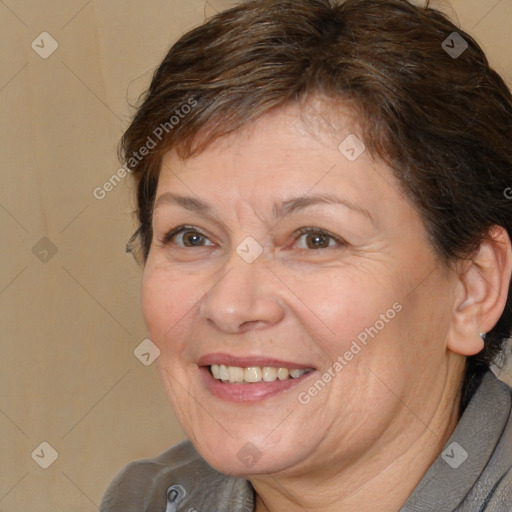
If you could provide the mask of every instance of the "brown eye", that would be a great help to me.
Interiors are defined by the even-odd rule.
[[[329,246],[329,237],[324,234],[318,234],[310,233],[306,235],[306,242],[307,246],[311,249],[324,248]]]
[[[307,228],[302,230],[300,235],[297,239],[297,247],[301,249],[323,249],[329,247],[335,246],[340,244],[336,238],[329,234],[323,231],[317,230],[312,230]]]
[[[188,247],[201,246],[206,245],[205,242],[205,237],[199,233],[193,231],[189,231],[184,233],[183,234],[182,238],[183,242],[183,246],[184,245]]]
[[[195,247],[210,246],[214,245],[209,239],[209,238],[198,231],[193,229],[183,227],[172,231],[167,234],[162,241],[164,245],[173,244],[180,247],[188,247],[190,248]]]

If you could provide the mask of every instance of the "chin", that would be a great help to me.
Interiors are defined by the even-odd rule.
[[[270,444],[267,439],[266,446],[254,436],[253,441],[248,440],[242,441],[240,437],[234,438],[228,438],[218,442],[210,438],[205,442],[198,442],[192,441],[199,453],[208,464],[221,473],[231,476],[245,478],[255,475],[264,475],[278,473],[285,471],[291,467],[297,465],[303,457],[300,453],[296,452],[289,442],[285,445],[280,443],[280,447]],[[250,439],[249,435],[244,439]]]

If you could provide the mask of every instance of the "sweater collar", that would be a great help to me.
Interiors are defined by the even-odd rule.
[[[441,510],[455,510],[462,502],[471,489],[479,479],[490,460],[499,442],[511,413],[511,392],[507,385],[499,380],[492,372],[488,371],[465,410],[450,438],[446,443],[439,457],[435,460],[399,512],[437,512]],[[501,468],[495,467],[498,473]]]

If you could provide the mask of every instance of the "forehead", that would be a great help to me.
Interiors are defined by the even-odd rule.
[[[269,207],[279,198],[294,195],[341,193],[353,203],[369,201],[377,206],[401,196],[399,184],[385,163],[371,157],[359,135],[357,122],[350,110],[341,108],[335,115],[327,111],[326,105],[317,103],[306,109],[294,104],[267,114],[236,132],[216,140],[199,154],[182,160],[174,149],[166,153],[162,161],[156,198],[167,192],[194,197],[228,207],[240,201],[269,201]]]

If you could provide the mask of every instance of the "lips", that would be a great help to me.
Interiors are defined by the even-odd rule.
[[[280,360],[257,356],[241,357],[218,353],[206,355],[200,358],[198,362],[204,382],[209,391],[215,396],[224,400],[235,402],[247,402],[265,399],[292,388],[316,370],[312,367],[298,362]]]
[[[196,362],[200,366],[210,366],[214,364],[221,365],[246,368],[249,367],[272,367],[294,369],[312,369],[311,365],[295,362],[275,359],[262,356],[254,356],[240,357],[222,353],[216,353],[203,356]]]

